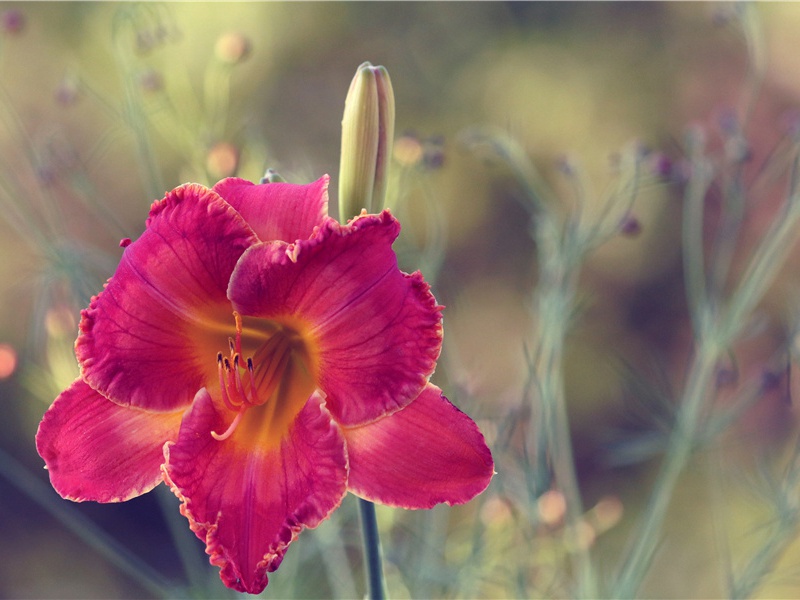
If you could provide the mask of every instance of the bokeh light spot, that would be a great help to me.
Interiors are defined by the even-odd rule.
[[[0,379],[5,379],[11,376],[15,371],[17,364],[17,354],[15,350],[11,345],[5,344],[0,344]]]

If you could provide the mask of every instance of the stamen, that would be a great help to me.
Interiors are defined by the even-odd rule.
[[[253,362],[251,357],[247,357],[247,368],[249,377],[250,389],[250,401],[253,405],[257,405],[261,404],[255,382],[255,378],[254,367]]]
[[[218,365],[218,369],[221,393],[224,404],[231,410],[238,410],[239,406],[235,405],[231,400],[228,394],[223,366],[228,360],[223,358],[221,351],[217,356]]]
[[[222,352],[217,353],[218,371],[222,401],[227,409],[236,413],[230,424],[224,432],[220,433],[212,430],[211,435],[216,441],[222,441],[231,437],[241,421],[244,414],[249,408],[271,401],[277,401],[273,397],[288,375],[287,370],[291,364],[297,336],[291,337],[294,332],[288,332],[275,323],[270,323],[270,331],[261,327],[252,330],[248,328],[248,342],[262,341],[253,356],[245,358],[242,349],[243,321],[238,312],[234,312],[236,330],[235,337],[228,337],[229,356],[224,356]],[[240,368],[248,370],[246,376],[240,372]]]
[[[234,356],[233,383],[235,387],[237,393],[246,403],[247,399],[244,389],[239,370],[239,354],[235,354]]]
[[[212,437],[218,441],[223,441],[230,437],[234,432],[247,408],[243,406],[239,411],[234,419],[227,429],[222,434],[218,434],[214,431],[211,432]]]

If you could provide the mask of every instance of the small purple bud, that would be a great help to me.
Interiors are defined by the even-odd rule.
[[[132,242],[130,238],[122,238],[119,244],[119,247],[123,248],[127,248]]]
[[[692,176],[692,167],[690,161],[683,159],[673,164],[672,167],[672,179],[675,183],[682,184],[686,184]]]
[[[423,145],[423,165],[429,169],[437,169],[442,167],[445,161],[444,144],[444,136],[435,136],[425,141]]]
[[[77,102],[79,95],[79,88],[78,81],[73,77],[66,75],[56,89],[54,94],[55,100],[60,106],[71,106]]]
[[[711,23],[716,27],[724,27],[730,24],[735,15],[734,11],[728,6],[723,6],[715,9],[711,14]]]
[[[666,180],[670,179],[674,172],[674,168],[672,160],[662,153],[655,153],[651,156],[650,163],[650,167],[653,174],[657,177]]]
[[[574,168],[571,160],[567,155],[562,155],[556,159],[556,168],[563,174],[569,177],[574,176]]]
[[[0,13],[0,27],[2,27],[3,32],[10,34],[17,34],[21,32],[25,25],[25,16],[19,9],[9,9]]]
[[[154,93],[163,90],[163,77],[157,70],[149,69],[141,74],[139,77],[139,83],[143,91],[150,93]]]
[[[58,177],[57,171],[50,165],[44,164],[40,164],[35,168],[36,177],[42,186],[47,187],[54,185]]]
[[[642,229],[641,222],[636,217],[629,213],[620,221],[620,233],[627,237],[636,237],[641,233]]]
[[[729,108],[726,108],[721,110],[717,117],[718,124],[723,134],[730,135],[738,135],[741,131],[738,117],[733,109]]]

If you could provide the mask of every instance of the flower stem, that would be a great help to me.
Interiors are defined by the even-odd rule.
[[[367,578],[368,593],[367,597],[371,600],[382,600],[386,598],[384,578],[382,564],[382,555],[378,530],[375,507],[373,503],[359,498],[358,503],[361,523]]]
[[[538,288],[535,311],[540,321],[539,348],[533,366],[534,381],[538,388],[538,394],[535,401],[542,415],[538,427],[531,428],[529,435],[533,436],[528,443],[530,448],[534,448],[537,439],[542,440],[551,462],[556,486],[562,493],[566,502],[565,524],[572,535],[576,535],[583,517],[583,505],[575,468],[564,388],[563,363],[564,345],[574,300],[577,281],[577,272],[570,267],[558,249],[542,243],[542,281]],[[597,584],[589,549],[578,544],[571,556],[577,585],[575,592],[578,598],[592,598],[598,595]]]
[[[654,488],[642,522],[627,552],[625,561],[620,574],[615,595],[620,598],[635,598],[640,585],[648,571],[654,554],[661,540],[660,534],[675,487],[692,453],[696,439],[701,414],[707,398],[715,368],[720,356],[720,347],[710,344],[701,344],[692,366],[678,420],[670,441],[669,447]]]

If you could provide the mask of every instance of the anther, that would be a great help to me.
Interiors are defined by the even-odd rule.
[[[238,410],[238,407],[232,402],[228,393],[223,366],[228,360],[223,358],[221,353],[218,353],[218,369],[220,388],[223,401],[226,406],[231,410]]]
[[[251,357],[247,357],[247,368],[249,377],[250,389],[250,396],[249,401],[254,405],[260,405],[259,397],[255,380],[255,372],[253,362]]]
[[[244,387],[241,378],[239,370],[239,356],[237,353],[234,357],[233,382],[237,393],[243,400],[246,404],[247,400],[244,390]]]

